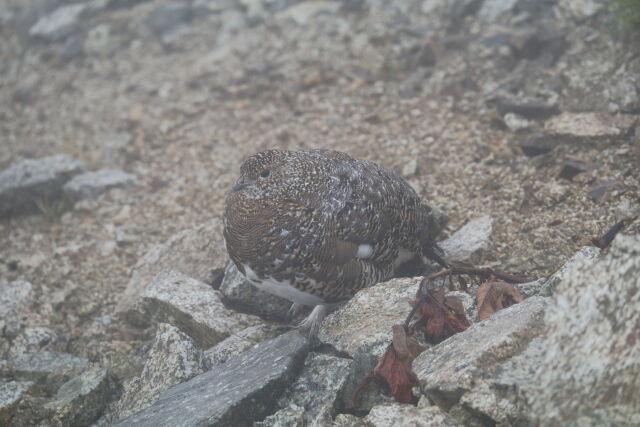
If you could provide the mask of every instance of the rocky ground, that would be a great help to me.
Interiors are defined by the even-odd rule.
[[[224,198],[245,156],[269,147],[338,149],[397,170],[427,200],[445,210],[451,219],[443,239],[460,230],[447,244],[461,258],[535,279],[549,277],[591,239],[619,220],[635,218],[640,210],[640,37],[610,2],[591,0],[453,0],[397,1],[195,0],[189,1],[95,0],[79,3],[58,0],[0,1],[0,311],[3,335],[0,344],[0,424],[82,425],[145,422],[151,425],[176,414],[191,389],[201,390],[202,412],[179,420],[188,423],[287,425],[388,425],[390,421],[434,420],[435,425],[553,424],[598,425],[605,421],[637,423],[638,335],[631,325],[638,320],[638,221],[631,221],[606,254],[583,249],[571,269],[521,290],[529,299],[426,351],[415,360],[417,406],[396,404],[378,391],[369,391],[358,408],[348,407],[354,386],[376,363],[391,337],[391,326],[405,319],[417,279],[402,279],[368,289],[324,323],[320,348],[281,329],[287,304],[249,289],[227,262],[219,230]],[[532,380],[529,368],[542,364],[549,368]],[[468,347],[479,340],[487,343],[483,351]],[[473,321],[472,297],[465,302]],[[578,368],[568,361],[585,358]],[[264,402],[249,410],[248,401]]]

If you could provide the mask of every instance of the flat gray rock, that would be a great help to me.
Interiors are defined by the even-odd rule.
[[[485,215],[471,220],[450,237],[437,244],[444,250],[446,259],[451,260],[456,260],[461,261],[470,258],[474,253],[483,248],[487,247],[489,238],[491,234],[493,219],[490,215]]]
[[[249,425],[254,421],[262,418],[273,410],[277,399],[290,383],[302,367],[308,350],[308,339],[295,330],[262,343],[230,360],[224,365],[196,377],[164,392],[154,405],[120,422],[117,426],[216,426]]]
[[[70,34],[78,24],[78,19],[88,5],[81,3],[76,3],[63,6],[57,9],[50,14],[43,17],[30,28],[29,32],[29,36],[42,38],[51,41],[59,40]]]
[[[11,425],[11,423],[18,405],[24,394],[28,391],[32,384],[32,382],[11,381],[6,383],[0,384],[0,425]]]
[[[247,327],[262,323],[259,318],[227,309],[222,302],[220,293],[208,285],[178,272],[168,271],[156,275],[145,289],[141,304],[143,309],[154,320],[171,324],[186,333],[200,348],[204,349],[212,347],[232,334],[240,332]]]
[[[236,334],[230,336],[221,342],[205,351],[203,355],[203,366],[206,371],[225,363],[230,359],[260,342],[273,338],[279,334],[276,326],[266,325],[258,325],[249,327]]]
[[[299,25],[306,25],[314,16],[321,14],[333,14],[339,10],[340,6],[340,2],[332,1],[310,1],[308,2],[303,2],[289,7],[276,15],[277,19],[291,19]]]
[[[7,372],[15,378],[21,380],[34,382],[33,388],[45,394],[52,394],[56,392],[61,385],[84,370],[88,364],[87,360],[76,357],[66,353],[44,352],[36,353],[25,353],[13,359],[9,360],[5,368]]]
[[[112,188],[126,188],[136,184],[137,180],[135,176],[120,170],[110,169],[88,172],[76,176],[64,185],[63,189],[64,193],[70,201],[76,202],[82,200],[90,200],[95,199],[104,192]]]
[[[0,329],[4,338],[13,339],[20,329],[24,319],[29,313],[29,305],[32,299],[32,287],[31,283],[24,281],[14,281],[0,285]]]
[[[321,341],[332,345],[338,350],[344,352],[353,357],[359,347],[380,344],[386,345],[391,342],[392,334],[392,326],[403,322],[411,310],[409,302],[414,299],[421,278],[400,278],[390,280],[359,291],[345,306],[330,314],[324,321],[319,332],[318,336]]]
[[[316,353],[312,353],[307,358],[301,374],[287,390],[279,400],[280,407],[285,408],[291,405],[304,408],[304,425],[311,425],[316,418],[320,418],[324,409],[333,417],[337,411],[339,395],[346,383],[352,360]]]
[[[253,427],[305,427],[305,408],[292,404],[287,407],[279,410],[261,421],[253,423]]]
[[[106,368],[94,367],[62,385],[56,395],[55,400],[46,404],[45,409],[49,411],[48,422],[53,426],[74,426],[89,425],[98,419],[105,409],[115,392],[115,388],[108,377]]]
[[[353,393],[358,385],[375,367],[392,339],[392,326],[403,322],[411,310],[409,302],[414,299],[421,278],[400,278],[377,284],[360,291],[341,308],[330,314],[323,323],[318,335],[320,340],[349,355],[353,359],[341,397],[344,404],[351,404]],[[365,412],[375,405],[388,402],[390,398],[382,394],[377,387],[369,387],[360,397],[357,409]]]
[[[43,327],[25,327],[20,332],[12,342],[7,357],[14,358],[24,353],[31,352],[37,352],[44,351],[46,347],[55,342],[57,338],[57,334],[51,329]]]
[[[140,297],[147,285],[155,275],[163,271],[174,270],[215,287],[220,285],[228,259],[222,232],[223,227],[221,219],[214,218],[196,227],[184,230],[174,235],[163,244],[156,246],[147,252],[134,266],[132,275],[125,290],[120,298],[117,309],[122,312],[131,309],[136,300]]]
[[[142,372],[139,377],[134,378],[127,386],[124,394],[117,404],[118,419],[127,417],[149,406],[156,401],[162,392],[175,385],[188,380],[203,372],[203,351],[196,346],[189,337],[176,328],[166,323],[160,323],[157,330],[155,340],[147,356]]]
[[[189,21],[192,16],[192,12],[190,4],[184,1],[172,1],[165,4],[161,4],[151,11],[146,20],[146,24],[154,34],[159,35],[166,34],[174,30],[181,25]]]
[[[440,404],[450,405],[456,403],[463,394],[474,387],[476,381],[507,359],[521,352],[535,336],[542,332],[544,311],[547,304],[546,298],[532,297],[520,303],[499,311],[483,321],[472,325],[468,329],[449,338],[438,345],[428,349],[417,357],[413,363],[413,369],[419,381],[422,392]]]
[[[565,112],[548,120],[545,126],[548,133],[555,136],[573,139],[594,140],[609,138],[618,138],[627,134],[632,127],[637,121],[637,117],[626,115],[612,115],[600,113],[573,113]]]
[[[84,168],[78,160],[66,155],[56,155],[37,159],[28,159],[14,165],[0,172],[0,216],[27,210],[33,210],[39,201],[54,200],[62,197],[62,186],[69,180],[76,175],[83,172]]]
[[[405,426],[420,427],[462,427],[462,424],[458,422],[442,410],[434,406],[422,407],[404,404],[394,403],[372,407],[370,413],[363,419],[363,425],[369,427]]]

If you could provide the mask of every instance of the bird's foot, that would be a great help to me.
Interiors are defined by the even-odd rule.
[[[293,302],[291,306],[287,313],[287,319],[290,321],[294,319],[301,311],[303,309],[304,305]]]
[[[308,332],[309,339],[310,338],[316,337],[322,323],[329,310],[327,305],[316,305],[313,309],[311,313],[299,324],[299,329]]]

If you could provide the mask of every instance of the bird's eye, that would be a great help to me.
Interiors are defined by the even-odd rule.
[[[261,179],[262,178],[267,178],[270,174],[270,170],[268,169],[263,170],[260,174]]]

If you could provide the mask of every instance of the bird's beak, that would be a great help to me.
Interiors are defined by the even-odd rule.
[[[231,193],[235,193],[247,187],[248,185],[245,183],[237,182],[232,188]]]

